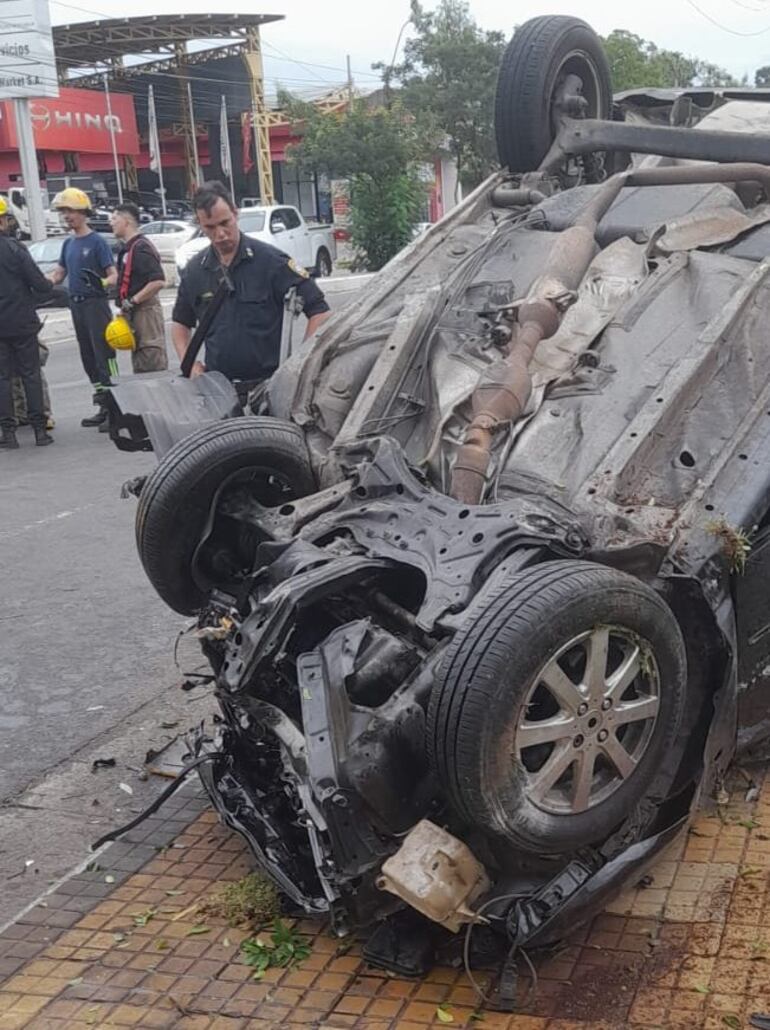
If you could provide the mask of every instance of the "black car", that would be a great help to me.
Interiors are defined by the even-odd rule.
[[[770,734],[770,334],[770,137],[754,131],[738,100],[722,104],[714,130],[706,113],[696,128],[613,120],[609,71],[600,41],[584,22],[545,16],[519,27],[501,64],[495,110],[501,169],[400,254],[275,373],[250,417],[223,418],[238,409],[233,387],[216,374],[172,382],[168,404],[156,388],[148,433],[177,439],[140,491],[135,535],[145,570],[161,597],[177,612],[195,616],[221,711],[215,726],[191,739],[191,757],[221,817],[247,839],[258,865],[306,913],[328,914],[339,933],[409,908],[451,932],[485,921],[507,948],[553,943],[593,913],[683,828],[703,797],[720,793],[731,758],[766,756]],[[398,933],[369,949],[398,968]],[[204,411],[211,424],[185,437]]]

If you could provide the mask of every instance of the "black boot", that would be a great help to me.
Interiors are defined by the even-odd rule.
[[[2,434],[0,437],[0,447],[4,448],[8,450],[13,449],[18,449],[19,445],[17,440],[15,428],[2,427]]]
[[[94,393],[93,402],[99,408],[93,415],[82,419],[81,424],[82,427],[99,427],[106,422],[108,416],[106,408],[106,394],[102,391]]]
[[[54,438],[46,432],[45,427],[36,427],[34,429],[36,446],[41,447],[54,443]]]

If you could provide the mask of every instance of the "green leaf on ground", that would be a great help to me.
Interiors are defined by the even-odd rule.
[[[722,1023],[726,1026],[732,1028],[735,1030],[740,1030],[742,1025],[740,1019],[735,1015],[731,1014],[727,1014],[722,1017]]]
[[[454,1022],[454,1018],[452,1014],[445,1005],[439,1005],[436,1009],[436,1018],[442,1023],[446,1023],[446,1024]]]
[[[696,984],[694,988],[697,992],[704,995],[709,994],[709,988],[706,986],[700,984]]]
[[[269,940],[265,940],[261,936],[245,939],[241,944],[241,950],[246,964],[254,968],[254,979],[260,979],[268,967],[292,968],[311,955],[311,948],[305,939],[279,919],[275,919]]]
[[[187,930],[186,936],[191,936],[205,934],[210,932],[211,928],[207,926],[203,925],[194,925],[188,932]]]

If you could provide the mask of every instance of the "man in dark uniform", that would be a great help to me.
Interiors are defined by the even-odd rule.
[[[201,229],[211,242],[211,246],[193,258],[183,271],[172,316],[172,340],[181,361],[186,351],[194,328],[224,279],[228,290],[205,338],[205,364],[197,360],[192,369],[193,376],[206,371],[219,371],[231,380],[260,381],[269,377],[278,367],[285,295],[294,286],[308,320],[306,337],[312,334],[330,315],[329,307],[316,283],[285,254],[272,246],[244,236],[239,230],[236,209],[224,186],[217,181],[203,184],[195,194],[193,203]]]
[[[16,374],[21,379],[26,397],[28,420],[34,429],[36,445],[43,446],[52,443],[53,439],[46,431],[38,340],[37,336],[41,326],[36,309],[36,302],[44,301],[53,291],[52,285],[41,272],[24,246],[8,236],[8,213],[5,201],[0,197],[0,428],[2,432],[0,447],[9,450],[18,448],[13,400],[12,381]]]

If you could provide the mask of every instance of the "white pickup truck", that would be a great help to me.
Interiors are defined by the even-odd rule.
[[[331,226],[319,225],[309,225],[295,207],[284,205],[280,206],[252,206],[239,209],[238,220],[242,232],[246,235],[270,244],[283,251],[295,260],[297,265],[320,277],[330,276],[336,254],[336,244]],[[190,259],[208,245],[207,239],[199,229],[194,237],[176,251],[177,272],[181,274]]]

